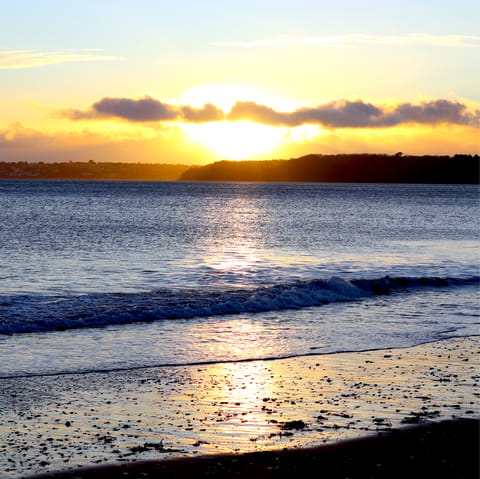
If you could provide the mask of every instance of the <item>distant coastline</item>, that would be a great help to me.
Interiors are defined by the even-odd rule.
[[[133,181],[238,181],[265,182],[336,182],[369,183],[432,183],[455,184],[480,184],[480,155],[463,155],[443,156],[435,155],[415,156],[398,153],[394,155],[378,154],[342,154],[332,155],[312,154],[287,160],[245,161],[220,161],[202,166],[195,166],[180,164],[148,164],[144,163],[88,162],[49,163],[43,162],[0,162],[0,179],[38,180]]]
[[[191,166],[178,164],[158,164],[136,163],[104,162],[65,162],[59,163],[35,162],[0,162],[0,179],[21,180],[53,180],[116,181],[171,181],[176,180]]]

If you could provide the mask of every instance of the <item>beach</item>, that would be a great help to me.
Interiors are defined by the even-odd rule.
[[[479,337],[471,336],[440,341],[407,348],[307,356],[274,360],[259,360],[170,367],[143,368],[105,372],[22,377],[2,379],[0,440],[0,477],[15,478],[95,466],[157,463],[166,459],[285,450],[289,451],[334,444],[340,441],[387,434],[392,430],[462,418],[479,419],[479,372],[478,363]],[[459,448],[464,456],[468,454],[473,428],[478,427],[478,422],[465,421],[471,433],[459,436],[468,441]],[[243,477],[269,477],[251,474]]]

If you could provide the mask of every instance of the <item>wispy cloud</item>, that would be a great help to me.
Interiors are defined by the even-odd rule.
[[[101,54],[99,50],[92,49],[78,51],[70,50],[63,50],[44,52],[32,50],[20,50],[0,51],[0,69],[14,69],[33,68],[48,65],[69,62],[92,61],[110,61],[121,60],[121,57]]]
[[[214,46],[229,47],[269,47],[314,45],[327,47],[359,45],[365,44],[378,45],[415,46],[421,45],[443,47],[468,48],[480,48],[480,36],[472,35],[435,35],[423,33],[413,33],[404,35],[381,35],[353,34],[329,36],[312,36],[300,38],[286,38],[246,41],[222,42],[217,42],[213,43]]]
[[[342,100],[325,103],[320,105],[303,107],[290,112],[278,111],[269,106],[250,101],[243,101],[235,103],[229,112],[224,112],[213,104],[207,104],[198,109],[187,106],[169,104],[147,96],[139,99],[105,97],[96,102],[86,110],[68,109],[60,112],[60,116],[75,120],[115,118],[133,123],[144,122],[186,122],[203,123],[215,121],[238,121],[247,120],[268,125],[294,127],[307,124],[320,125],[329,129],[344,128],[382,128],[411,123],[432,125],[443,124],[469,125],[478,127],[480,123],[480,110],[472,110],[463,102],[454,100],[438,99],[416,103],[404,102],[393,105],[374,104],[361,100]]]

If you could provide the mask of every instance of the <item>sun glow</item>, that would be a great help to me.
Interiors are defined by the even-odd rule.
[[[246,121],[223,121],[200,124],[186,123],[181,126],[188,134],[192,140],[205,145],[222,159],[239,160],[258,157],[272,153],[280,143],[285,140],[285,133],[282,128]],[[229,84],[208,84],[189,89],[183,94],[181,100],[182,104],[188,104],[198,108],[207,103],[211,103],[228,113],[235,103],[241,101],[251,101],[270,106],[281,111],[288,111],[297,108],[298,104],[289,100],[276,97],[249,86]]]
[[[188,133],[192,140],[204,144],[222,158],[233,160],[241,160],[272,151],[278,145],[282,139],[282,134],[279,128],[254,123],[249,121],[241,121],[235,122],[225,121],[200,124],[185,124],[181,126]]]

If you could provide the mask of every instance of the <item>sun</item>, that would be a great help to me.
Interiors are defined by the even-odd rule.
[[[273,151],[278,144],[282,141],[282,134],[280,130],[275,127],[263,125],[247,121],[229,122],[231,121],[224,121],[222,122],[216,122],[200,124],[185,124],[181,126],[188,134],[192,140],[203,144],[216,153],[219,157],[231,160],[241,160],[250,158]]]
[[[182,128],[194,142],[200,143],[206,146],[222,159],[239,160],[259,157],[274,152],[284,138],[284,133],[281,128],[247,121],[223,121],[198,124],[188,123],[182,124]],[[269,105],[277,109],[284,110],[294,109],[296,105],[287,100],[272,97],[265,93],[247,86],[241,85],[214,84],[196,87],[189,90],[182,95],[181,103],[191,105],[195,107],[200,107],[207,103],[212,103],[227,113],[237,101],[254,101],[261,104]]]

